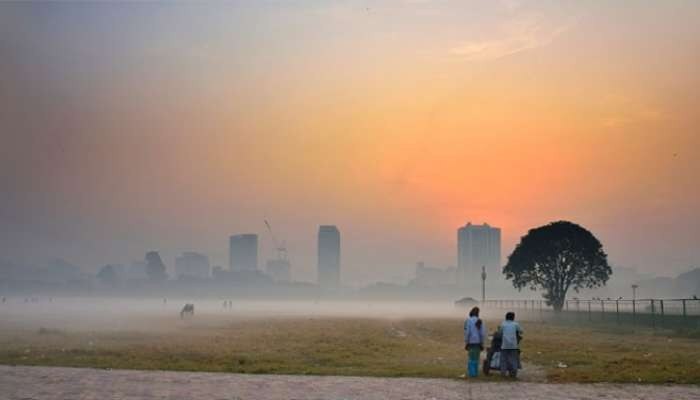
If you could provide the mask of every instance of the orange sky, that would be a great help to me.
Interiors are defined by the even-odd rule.
[[[0,64],[2,145],[2,249],[6,257],[37,260],[60,256],[89,268],[141,258],[147,249],[160,249],[167,262],[186,249],[205,252],[215,264],[226,264],[226,237],[236,232],[264,232],[264,217],[288,240],[296,279],[314,280],[315,231],[319,224],[338,224],[343,238],[343,274],[349,284],[410,279],[416,261],[443,266],[456,263],[455,229],[468,221],[503,227],[503,260],[526,229],[558,219],[570,219],[587,227],[602,240],[614,264],[660,274],[678,273],[699,262],[700,214],[698,112],[700,44],[700,5],[690,2],[599,3],[406,1],[336,4],[305,2],[283,5],[261,2],[218,4],[0,4],[0,58],[12,62]],[[271,256],[270,238],[262,237],[261,259]]]

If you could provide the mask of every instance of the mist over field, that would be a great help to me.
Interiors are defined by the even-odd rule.
[[[24,303],[24,299],[14,299],[0,309],[0,316],[6,326],[19,326],[32,329],[91,330],[118,331],[163,331],[183,329],[190,326],[213,324],[223,324],[236,320],[314,318],[371,318],[394,319],[417,318],[463,318],[468,309],[457,308],[450,302],[353,302],[331,301],[320,302],[302,301],[235,301],[230,308],[225,308],[222,300],[169,298],[165,304],[163,299],[73,298],[43,298],[34,303]],[[187,302],[195,305],[195,317],[182,319],[179,312]]]

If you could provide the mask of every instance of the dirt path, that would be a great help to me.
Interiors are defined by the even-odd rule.
[[[568,399],[672,399],[677,400],[700,399],[700,386],[661,385],[573,384],[549,384],[526,382],[475,382],[440,379],[336,377],[268,375],[255,375],[153,371],[104,370],[55,367],[22,367],[0,366],[0,399],[35,399],[39,400],[58,399],[292,399],[474,399],[482,400],[499,399],[539,399],[543,400]]]

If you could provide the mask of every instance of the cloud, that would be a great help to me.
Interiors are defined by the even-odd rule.
[[[514,54],[548,45],[559,35],[570,29],[573,23],[557,24],[548,24],[539,14],[514,17],[501,26],[499,37],[494,38],[466,41],[450,49],[451,54],[465,60],[473,61],[494,60]]]

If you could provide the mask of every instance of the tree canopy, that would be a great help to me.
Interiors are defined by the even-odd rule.
[[[577,224],[566,221],[560,221],[529,230],[509,257],[508,262],[503,271],[507,279],[512,279],[514,287],[520,289],[527,287],[533,290],[541,289],[548,304],[558,311],[562,309],[568,289],[572,289],[577,292],[583,288],[595,288],[605,284],[612,272],[600,242],[592,233]]]

